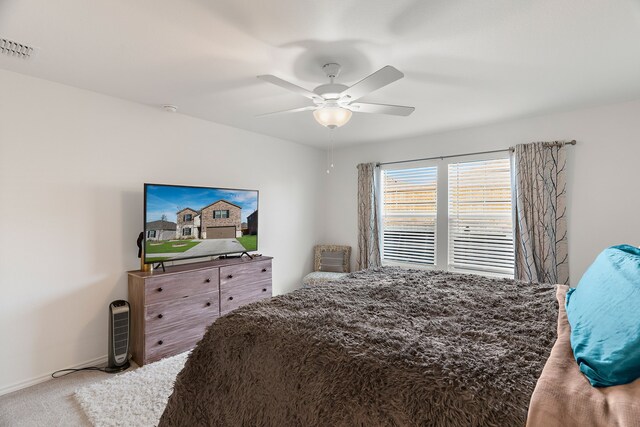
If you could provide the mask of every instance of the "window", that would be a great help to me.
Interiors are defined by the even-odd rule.
[[[150,238],[155,238],[156,236],[156,230],[149,230],[147,233],[147,237]]]
[[[214,210],[213,213],[213,218],[217,219],[220,218],[229,218],[229,210]]]
[[[448,225],[449,240],[448,244],[449,268],[460,269],[499,273],[513,275],[514,261],[510,165],[509,159],[498,159],[493,160],[448,164],[449,202]]]
[[[192,214],[185,214],[184,217],[184,221],[187,222],[192,221]]]
[[[183,227],[182,234],[184,236],[190,236],[192,234],[191,229],[190,227],[185,227],[184,229]]]
[[[435,265],[436,245],[437,187],[437,167],[394,170],[385,170],[382,175],[383,197],[382,216],[383,222],[382,245],[383,257],[386,261],[427,265]]]
[[[408,169],[382,170],[380,184],[381,196],[381,248],[383,264],[433,267],[444,270],[478,273],[513,277],[514,260],[510,162],[508,158],[462,161],[458,157],[449,161],[441,160],[427,163],[422,167]]]

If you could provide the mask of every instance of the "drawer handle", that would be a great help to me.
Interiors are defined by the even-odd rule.
[[[233,300],[233,297],[231,296],[227,299],[229,300]]]
[[[162,292],[163,290],[163,288],[161,287],[157,289],[158,292]]]
[[[233,278],[233,274],[232,276],[231,274],[227,276],[228,279],[232,279]]]
[[[163,315],[162,314],[158,314],[157,318],[158,317],[160,319],[164,318],[163,317]]]
[[[162,339],[161,341],[160,339],[158,342],[158,345],[162,345],[163,343]]]
[[[267,290],[268,289],[264,288],[263,287],[262,292],[266,292]]]
[[[207,307],[211,306],[211,302],[207,302],[206,305]]]
[[[210,283],[211,281],[210,277],[209,279],[208,277],[205,281],[206,283]]]
[[[263,267],[262,272],[266,272],[267,270],[268,269],[264,268]]]

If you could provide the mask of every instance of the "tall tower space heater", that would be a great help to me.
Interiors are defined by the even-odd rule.
[[[105,371],[112,373],[119,372],[127,369],[129,365],[130,329],[130,306],[128,302],[124,300],[115,300],[109,306],[109,326],[108,349],[108,366]]]

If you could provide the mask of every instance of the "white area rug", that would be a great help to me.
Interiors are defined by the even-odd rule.
[[[140,368],[82,388],[75,392],[75,397],[91,421],[96,427],[119,426],[134,426],[138,427],[157,426],[173,388],[176,376],[182,369],[188,355],[187,352],[145,366]]]

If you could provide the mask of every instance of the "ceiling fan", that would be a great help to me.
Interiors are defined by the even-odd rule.
[[[322,68],[331,83],[321,85],[310,91],[272,75],[262,75],[256,76],[260,79],[299,94],[313,101],[316,105],[263,114],[259,116],[309,111],[313,111],[314,116],[318,123],[331,129],[342,126],[350,120],[353,112],[364,113],[372,113],[402,116],[408,116],[414,111],[415,107],[357,102],[356,101],[366,95],[404,77],[403,73],[393,67],[388,65],[384,67],[351,86],[335,83],[334,80],[339,74],[341,67],[338,63],[327,63]]]

